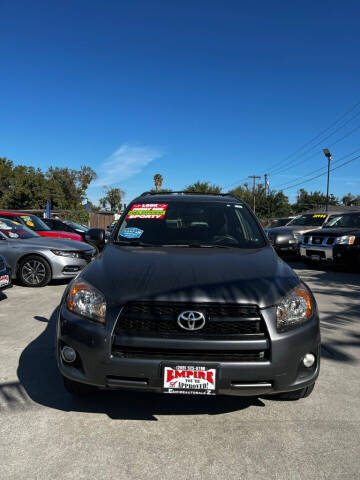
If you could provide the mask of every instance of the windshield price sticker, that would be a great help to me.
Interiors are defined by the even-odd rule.
[[[314,213],[313,218],[326,218],[326,214],[315,214]]]
[[[163,393],[174,393],[210,395],[216,395],[216,369],[203,366],[182,366],[170,367],[166,366],[164,369],[164,374]]]
[[[134,204],[131,208],[127,215],[126,219],[164,219],[168,204]]]
[[[119,234],[123,237],[128,238],[140,238],[143,233],[143,230],[136,228],[126,228]]]

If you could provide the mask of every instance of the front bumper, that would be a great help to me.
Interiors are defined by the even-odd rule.
[[[139,390],[162,393],[162,377],[164,365],[183,364],[213,366],[214,362],[183,360],[176,361],[176,357],[166,358],[119,358],[112,355],[113,329],[118,313],[107,311],[110,318],[105,326],[100,325],[73,314],[62,304],[59,313],[57,327],[57,358],[60,371],[63,375],[73,380],[107,389],[120,388],[130,390]],[[272,307],[261,311],[270,335],[267,340],[270,354],[266,360],[253,362],[229,361],[215,362],[218,368],[217,394],[240,395],[256,395],[296,390],[311,384],[315,381],[319,373],[320,359],[320,342],[319,321],[317,311],[309,322],[292,330],[282,333],[277,332],[275,322],[275,308]],[[195,342],[190,349],[228,349],[229,340],[204,340]],[[59,353],[62,345],[68,345],[75,349],[78,356],[73,366],[64,363]],[[234,340],[230,344],[240,350],[256,348],[252,341]],[[301,364],[305,353],[312,353],[317,357],[314,367],[306,368]],[[147,339],[147,343],[151,342],[163,347],[167,343],[167,339]],[[137,345],[145,340],[133,336],[132,342]]]
[[[360,251],[360,246],[356,245],[353,246],[341,244],[325,245],[315,245],[301,244],[300,249],[300,254],[301,258],[315,261],[326,262],[331,264],[346,265],[356,264]]]
[[[51,257],[52,279],[60,279],[71,278],[75,276],[89,263],[86,259],[80,258],[74,258],[61,256],[57,256],[53,254]]]

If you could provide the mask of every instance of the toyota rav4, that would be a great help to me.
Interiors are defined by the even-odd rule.
[[[276,255],[255,215],[245,203],[230,195],[198,195],[179,192],[170,194],[143,194],[129,205],[117,224],[108,243],[104,246],[105,231],[91,228],[86,234],[87,241],[103,249],[99,256],[84,269],[66,289],[59,310],[57,330],[57,360],[66,388],[74,394],[83,394],[96,389],[124,389],[179,394],[213,395],[217,394],[248,395],[279,394],[288,399],[297,399],[310,395],[319,372],[320,342],[318,310],[312,293],[288,265]]]

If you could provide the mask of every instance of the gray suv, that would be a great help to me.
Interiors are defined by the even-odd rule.
[[[247,204],[230,195],[188,195],[178,192],[164,195],[146,193],[132,202],[119,220],[109,241],[101,253],[66,289],[59,309],[57,331],[57,360],[66,388],[74,394],[83,394],[98,389],[121,389],[176,394],[214,395],[218,394],[241,395],[279,394],[288,399],[297,399],[310,395],[319,372],[320,354],[320,339],[318,310],[312,293],[287,264],[280,260],[269,243],[260,224]],[[86,235],[88,241],[102,248],[104,244],[104,230],[92,229]]]
[[[306,232],[322,228],[326,224],[330,217],[329,213],[319,212],[317,213],[302,214],[290,221],[286,226],[269,229],[266,230],[267,235],[271,243],[279,254],[282,253],[292,253],[299,254],[299,246],[303,239],[304,235]]]

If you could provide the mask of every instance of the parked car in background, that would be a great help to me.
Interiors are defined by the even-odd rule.
[[[89,227],[69,220],[50,218],[45,218],[41,220],[53,231],[59,231],[68,232],[80,235],[85,242],[85,234],[89,229]]]
[[[306,262],[327,262],[335,264],[345,264],[360,267],[360,212],[352,212],[334,216],[326,225],[323,229],[306,232],[303,241],[300,246],[300,254],[302,259]]]
[[[0,256],[0,290],[2,290],[11,286],[11,270],[7,263],[5,259],[1,254]]]
[[[57,362],[66,388],[72,393],[81,395],[95,388],[136,390],[172,394],[213,395],[217,394],[240,395],[280,394],[283,398],[295,400],[310,395],[319,372],[320,362],[320,343],[319,320],[315,299],[309,289],[285,262],[281,261],[270,246],[256,217],[247,205],[233,196],[193,194],[144,194],[132,202],[121,218],[103,251],[68,287],[61,302],[57,324]],[[98,245],[104,244],[104,230],[92,229],[86,233],[88,240]]]
[[[32,230],[24,225],[15,223],[9,220],[0,217],[0,253],[5,259],[7,263],[12,269],[12,279],[17,278],[23,285],[31,287],[41,287],[46,285],[53,279],[60,279],[71,278],[78,274],[94,257],[96,253],[94,248],[83,242],[78,242],[67,239],[46,238],[42,237]]]
[[[270,229],[284,226],[288,224],[289,222],[295,218],[297,218],[294,216],[290,216],[286,217],[282,217],[269,219],[265,226],[265,229]]]
[[[35,215],[31,214],[27,214],[18,212],[0,211],[0,217],[9,219],[19,224],[25,225],[32,230],[37,233],[41,236],[46,237],[61,238],[65,238],[78,241],[83,241],[82,236],[78,233],[74,233],[66,231],[55,231],[50,229],[40,218]]]
[[[118,221],[116,220],[114,220],[109,226],[108,224],[105,234],[105,242],[106,244],[109,240],[116,225]]]
[[[303,214],[290,221],[286,226],[269,229],[266,232],[271,243],[278,253],[297,254],[299,253],[299,246],[303,238],[303,235],[310,230],[319,229],[327,222],[329,215],[323,212],[319,212],[317,213]]]

